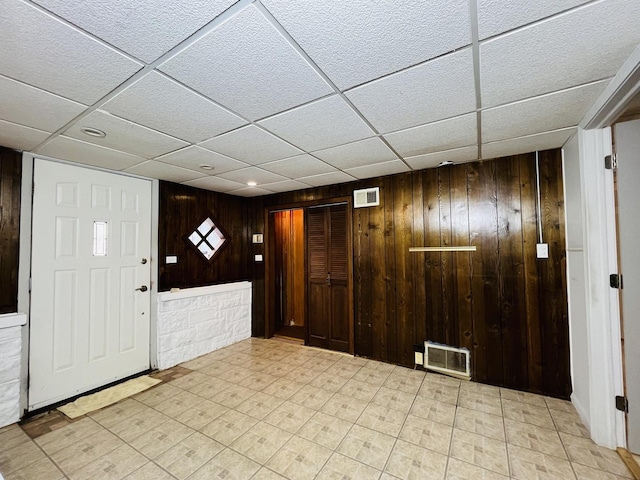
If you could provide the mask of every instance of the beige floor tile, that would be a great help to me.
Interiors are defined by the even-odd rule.
[[[509,477],[499,474],[465,462],[459,460],[455,458],[449,458],[445,480],[508,480]]]
[[[161,424],[169,420],[169,417],[147,406],[146,409],[140,412],[135,414],[129,418],[123,420],[108,429],[126,442],[130,442],[141,435]]]
[[[381,387],[376,386],[363,381],[357,380],[352,378],[345,383],[338,393],[366,402],[369,402],[376,394]]]
[[[305,425],[298,430],[297,435],[308,440],[312,441],[332,450],[336,449],[354,424],[330,415],[320,412],[316,412]]]
[[[523,423],[508,419],[505,419],[506,435],[507,443],[566,459],[567,457],[564,447],[556,430],[554,430]]]
[[[219,373],[214,377],[230,383],[233,385],[239,385],[240,382],[250,376],[252,372],[240,366],[232,366]]]
[[[286,478],[275,472],[263,466],[250,480],[287,480]]]
[[[319,375],[313,380],[310,383],[310,385],[315,386],[322,389],[326,391],[335,392],[339,391],[344,385],[348,379],[327,371],[325,371]]]
[[[483,412],[462,407],[458,407],[455,416],[455,427],[463,430],[482,435],[501,441],[505,442],[505,430],[503,417],[489,414]]]
[[[376,480],[381,476],[381,471],[357,461],[338,453],[334,452],[316,478],[318,480]]]
[[[560,433],[561,440],[565,447],[570,461],[602,470],[621,476],[629,478],[633,478],[628,469],[615,450],[611,450],[607,448],[596,445],[591,439],[580,437],[564,433]]]
[[[391,364],[375,360],[366,360],[363,366],[363,368],[389,374],[393,372],[397,367]],[[405,367],[400,367],[403,368]]]
[[[50,456],[63,471],[68,475],[72,474],[86,465],[95,461],[104,455],[124,445],[124,442],[113,434],[106,430],[103,430],[95,434],[85,438],[56,452]]]
[[[65,478],[64,474],[60,471],[50,459],[46,458],[40,458],[40,459],[24,467],[9,473],[3,470],[2,466],[0,466],[0,473],[3,473],[5,480],[59,480]]]
[[[401,480],[396,477],[386,472],[383,472],[380,478],[380,480]]]
[[[591,438],[588,430],[584,425],[577,412],[566,412],[555,410],[549,410],[554,423],[558,431],[569,434],[586,438]]]
[[[402,373],[398,373],[395,369],[384,382],[383,386],[385,387],[413,395],[416,395],[424,379],[425,374],[423,372],[408,370],[408,371],[416,374],[412,375]]]
[[[475,410],[494,415],[503,416],[501,399],[492,395],[489,395],[461,390],[458,399],[458,405],[466,408]]]
[[[484,436],[462,430],[456,428],[453,431],[453,436],[450,456],[486,469],[505,475],[509,475],[509,468],[507,456],[506,443]]]
[[[137,470],[125,477],[125,480],[174,480],[174,477],[152,462],[149,462]]]
[[[356,373],[360,370],[361,366],[356,363],[354,363],[350,360],[344,361],[345,360],[340,360],[334,364],[327,369],[325,373],[343,378],[347,380],[351,378]]]
[[[230,448],[263,465],[292,437],[291,433],[263,422],[257,424],[231,444]]]
[[[361,381],[380,387],[383,385],[390,375],[390,371],[387,372],[375,369],[368,366],[363,367],[351,378]]]
[[[150,459],[154,459],[166,451],[194,433],[194,430],[172,419],[170,419],[139,436],[129,443],[131,445]]]
[[[223,391],[210,398],[210,400],[230,408],[235,408],[243,402],[253,396],[257,392],[239,385],[233,385]]]
[[[406,417],[406,413],[396,410],[386,406],[378,405],[374,403],[370,403],[364,410],[356,422],[357,424],[392,436],[397,437],[404,423]]]
[[[202,466],[217,454],[223,450],[224,446],[219,443],[200,433],[197,432],[183,440],[156,458],[156,463],[176,477],[180,479],[186,478]]]
[[[278,378],[277,380],[265,387],[262,391],[267,394],[272,395],[283,400],[288,400],[304,386],[304,384],[298,383],[290,380],[286,378]]]
[[[309,368],[304,364],[300,366],[293,369],[286,374],[286,378],[306,385],[311,383],[318,375],[324,372],[324,369],[320,368]]]
[[[506,399],[503,399],[503,410],[505,418],[546,428],[555,428],[554,424],[548,409],[545,407],[539,407],[534,405]]]
[[[535,405],[541,407],[548,407],[543,396],[527,392],[525,392],[504,388],[500,389],[502,399],[505,399]]]
[[[338,447],[337,451],[342,454],[380,470],[383,469],[396,441],[394,437],[357,425],[354,425]]]
[[[127,399],[113,405],[89,414],[91,418],[106,428],[110,428],[124,420],[130,418],[136,414],[141,413],[149,407],[136,400],[131,399]]]
[[[577,478],[580,480],[623,480],[629,478],[621,476],[608,472],[583,465],[577,463],[573,463],[572,465]]]
[[[193,370],[197,371],[201,370],[210,364],[215,361],[215,360],[207,355],[203,355],[192,360],[180,364],[180,366]]]
[[[253,372],[240,382],[239,385],[254,390],[259,391],[263,391],[266,387],[280,378],[281,377],[276,376],[263,372]]]
[[[221,415],[229,411],[229,408],[216,403],[203,399],[203,401],[183,412],[175,417],[175,420],[195,430],[199,430]]]
[[[236,410],[251,416],[259,420],[263,419],[283,403],[283,400],[262,392],[255,392],[252,396],[235,407]]]
[[[17,424],[13,424],[5,427],[0,428],[0,453],[7,450],[15,447],[25,443],[30,443],[31,440]]]
[[[73,473],[69,474],[69,479],[74,480],[121,479],[143,466],[148,461],[145,457],[128,445],[122,445],[111,452],[92,461]]]
[[[198,385],[193,385],[195,386],[189,388],[188,391],[205,399],[210,400],[217,395],[223,392],[232,386],[232,384],[223,380],[213,377],[209,377],[208,379]]]
[[[456,405],[458,403],[459,391],[458,387],[449,386],[431,382],[423,382],[423,383],[418,392],[418,396]]]
[[[208,375],[197,371],[192,371],[192,372],[169,382],[170,385],[189,391],[196,386],[210,379]]]
[[[103,430],[103,427],[90,418],[85,418],[57,430],[50,432],[35,439],[35,442],[49,455],[50,455],[66,447]]]
[[[253,360],[253,356],[247,353],[241,353],[241,349],[232,355],[227,356],[225,360],[226,362],[238,367],[244,367],[251,364],[252,360]]]
[[[188,479],[191,480],[207,480],[218,479],[241,480],[248,480],[260,469],[260,465],[244,456],[228,448],[226,448],[214,457]]]
[[[293,434],[297,432],[316,412],[309,408],[294,403],[289,401],[285,401],[280,405],[264,419],[265,422]]]
[[[417,396],[414,401],[410,411],[412,415],[431,420],[450,426],[453,426],[456,413],[456,406],[453,404],[447,403],[421,396]]]
[[[408,413],[416,396],[415,395],[392,389],[382,386],[371,401],[376,404],[394,409],[405,413]]]
[[[435,451],[445,455],[449,453],[452,431],[452,427],[430,420],[415,416],[409,415],[405,423],[399,436],[400,439]]]
[[[324,391],[321,389],[310,385],[306,385],[288,399],[293,402],[315,410],[320,410],[333,395],[333,393]]]
[[[313,479],[323,467],[330,456],[332,452],[328,449],[317,444],[300,437],[293,436],[269,461],[265,466],[286,477],[293,480],[300,480]]]
[[[544,397],[546,405],[550,410],[554,410],[563,411],[569,413],[577,413],[575,408],[570,401],[549,397]]]
[[[466,381],[460,383],[460,390],[471,393],[482,394],[498,397],[502,396],[501,395],[499,387],[493,386],[471,381]]]
[[[40,460],[45,459],[45,455],[43,453],[33,442],[29,441],[30,442],[22,443],[4,451],[0,452],[0,472],[7,476],[16,471],[22,470]]]
[[[164,414],[172,418],[194,407],[205,399],[187,391],[181,391],[181,392],[155,406],[154,408]]]
[[[398,440],[392,452],[385,468],[385,471],[401,479],[415,479],[438,480],[444,478],[447,462],[447,456],[435,452],[411,443]]]
[[[512,478],[520,480],[569,480],[576,479],[570,463],[566,460],[560,458],[513,445],[508,445],[511,474]]]
[[[324,405],[321,410],[325,413],[338,417],[350,422],[355,422],[362,413],[368,404],[360,400],[337,393],[336,392]]]
[[[208,365],[200,369],[200,373],[202,373],[212,377],[220,378],[220,375],[224,375],[230,369],[235,368],[230,364],[221,360],[211,360]]]
[[[161,384],[134,396],[133,399],[134,399],[150,407],[154,407],[166,400],[179,393],[183,390],[170,384],[166,383],[165,384]]]
[[[451,377],[442,374],[429,372],[425,377],[424,382],[428,383],[445,385],[457,388],[460,388],[462,382],[458,379]]]
[[[201,429],[202,433],[226,446],[230,445],[243,434],[255,425],[258,421],[254,418],[234,410],[231,410],[223,414]]]

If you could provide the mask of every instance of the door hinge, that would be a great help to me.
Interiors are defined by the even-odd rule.
[[[605,168],[607,169],[616,170],[618,167],[618,161],[617,156],[614,152],[612,155],[609,155],[605,156]]]
[[[628,400],[623,396],[616,396],[615,399],[616,409],[623,412],[628,413]]]
[[[620,274],[610,274],[609,280],[610,282],[610,287],[613,288],[619,289],[623,289],[623,276]]]

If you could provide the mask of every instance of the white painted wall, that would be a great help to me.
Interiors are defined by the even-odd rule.
[[[158,369],[165,369],[250,337],[251,333],[251,282],[238,282],[233,283],[186,289],[175,292],[158,293],[157,341],[158,347]]]

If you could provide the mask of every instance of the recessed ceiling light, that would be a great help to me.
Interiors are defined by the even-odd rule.
[[[442,161],[438,166],[438,167],[449,166],[455,164],[451,161]]]
[[[104,131],[91,127],[85,127],[80,130],[84,133],[89,136],[95,137],[102,138],[106,137],[106,133]]]
[[[211,165],[207,164],[202,164],[198,167],[204,170],[212,170],[215,168]]]
[[[257,182],[253,181],[249,181],[248,183],[247,181],[247,185],[251,187],[253,187],[257,186]]]

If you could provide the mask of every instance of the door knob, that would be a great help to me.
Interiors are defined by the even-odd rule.
[[[147,259],[146,258],[142,258],[141,263],[142,265],[143,263],[143,265],[147,263]]]
[[[141,287],[134,289],[137,291],[145,292],[149,289],[148,288],[146,285],[142,285]]]

